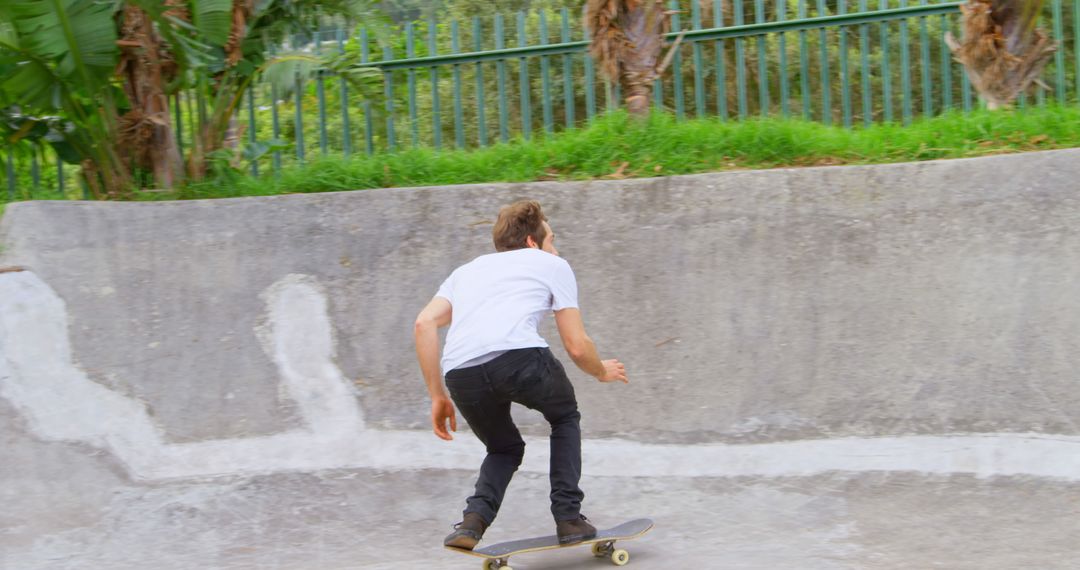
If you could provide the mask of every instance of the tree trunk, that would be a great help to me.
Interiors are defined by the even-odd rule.
[[[625,50],[619,77],[619,81],[625,94],[625,100],[629,113],[639,116],[648,114],[652,101],[652,83],[659,78],[658,68],[663,42],[664,25],[663,4],[659,1],[650,3],[646,1],[619,15],[618,25],[623,31],[629,44]]]
[[[956,60],[963,64],[970,82],[991,109],[1007,106],[1036,80],[1056,48],[1054,44],[1035,24],[1042,2],[1038,0],[970,0],[961,6],[963,37],[959,43],[950,33],[946,34],[946,40]]]
[[[662,75],[664,65],[660,61],[660,55],[663,48],[663,35],[667,29],[668,14],[664,11],[663,0],[589,0],[586,6],[586,24],[591,34],[590,53],[599,63],[601,69],[608,78],[621,86],[628,111],[635,116],[647,115],[652,103],[652,83]]]
[[[116,73],[122,80],[124,90],[132,107],[130,111],[120,118],[120,136],[117,144],[121,155],[132,165],[152,172],[157,187],[170,188],[183,179],[183,164],[171,121],[163,71],[162,40],[154,30],[151,19],[139,8],[126,4],[122,15],[120,40],[121,56]]]

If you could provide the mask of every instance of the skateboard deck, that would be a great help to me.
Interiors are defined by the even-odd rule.
[[[587,545],[592,545],[592,554],[599,558],[608,557],[616,566],[623,566],[629,562],[629,554],[626,550],[615,548],[615,541],[637,538],[652,529],[653,521],[646,518],[629,521],[608,529],[599,530],[596,536],[581,542],[564,545],[560,544],[556,535],[543,536],[503,542],[472,550],[468,550],[452,547],[445,547],[450,550],[483,558],[483,570],[513,570],[509,565],[509,556],[530,552]]]

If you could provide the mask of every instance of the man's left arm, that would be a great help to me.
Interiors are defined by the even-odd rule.
[[[419,313],[414,325],[414,336],[418,361],[432,402],[431,414],[433,430],[438,437],[445,440],[452,440],[453,438],[449,431],[456,431],[456,417],[453,404],[444,387],[440,369],[438,329],[450,324],[452,316],[452,307],[450,301],[445,298],[437,296]]]

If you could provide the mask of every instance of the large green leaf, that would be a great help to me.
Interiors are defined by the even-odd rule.
[[[4,46],[16,46],[18,43],[18,37],[10,13],[6,11],[0,11],[0,49],[4,49]]]
[[[22,61],[13,67],[13,71],[6,74],[0,82],[0,102],[7,104],[15,104],[26,105],[38,110],[53,111],[62,108],[62,98],[63,84],[50,68],[39,60]]]
[[[232,25],[232,0],[189,0],[191,11],[192,22],[202,38],[209,43],[216,46],[223,46],[228,41]]]
[[[292,94],[298,79],[302,81],[312,76],[323,67],[323,62],[319,57],[303,52],[280,53],[272,59],[266,62],[263,68],[264,79],[274,87],[279,97],[287,97]]]
[[[55,66],[59,76],[68,81],[79,81],[92,92],[107,82],[116,64],[119,52],[116,42],[117,33],[114,15],[119,6],[118,0],[0,0],[0,12],[6,12],[18,36],[21,50]]]

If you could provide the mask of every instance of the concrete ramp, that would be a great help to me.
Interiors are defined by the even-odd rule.
[[[480,561],[442,550],[441,539],[457,519],[484,451],[463,425],[452,443],[430,433],[427,398],[412,348],[412,320],[452,268],[491,250],[490,227],[499,206],[522,196],[544,203],[561,252],[578,273],[585,324],[604,355],[625,361],[632,383],[606,386],[573,372],[585,431],[584,512],[603,527],[642,515],[656,520],[655,532],[627,545],[637,568],[1080,568],[1080,189],[1080,149],[964,160],[892,165],[737,172],[642,180],[396,189],[228,200],[155,203],[28,202],[10,205],[0,226],[1,263],[22,268],[0,276],[0,569],[346,569],[477,568]],[[548,533],[546,423],[529,410],[514,409],[528,443],[526,461],[486,542]],[[580,548],[515,559],[517,570],[603,567]],[[550,318],[543,335],[559,344]]]

